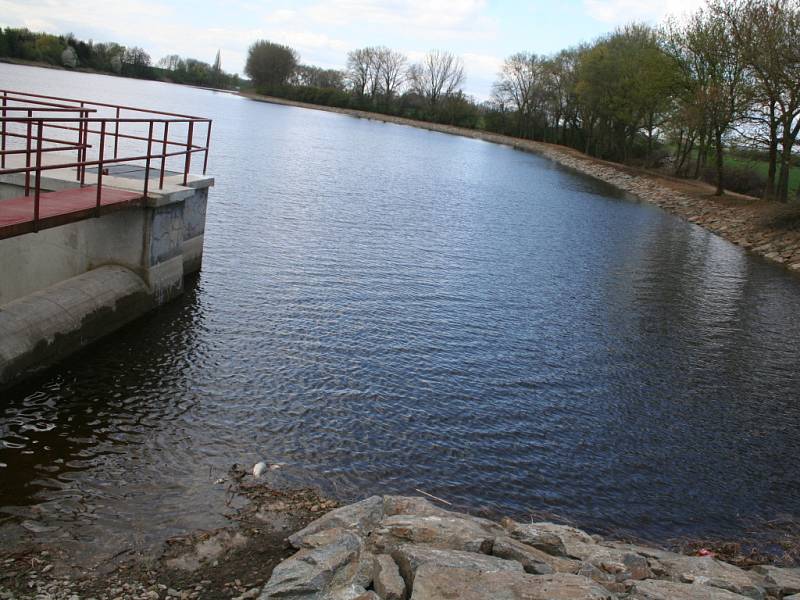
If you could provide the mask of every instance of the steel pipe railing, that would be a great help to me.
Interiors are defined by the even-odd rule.
[[[98,216],[102,201],[104,179],[110,165],[133,164],[144,169],[143,198],[148,198],[153,159],[157,161],[157,188],[163,191],[168,160],[174,157],[183,157],[183,167],[178,173],[182,185],[188,185],[193,153],[203,152],[203,175],[207,171],[212,121],[206,118],[113,104],[6,90],[0,90],[0,175],[24,174],[24,194],[26,198],[33,192],[33,227],[36,232],[39,226],[42,173],[53,170],[74,169],[76,181],[85,186],[87,168],[97,167],[95,209]],[[74,160],[43,159],[44,156],[54,156],[75,151]],[[75,139],[70,140],[58,135],[47,134],[48,130],[75,134]],[[204,126],[205,144],[198,144],[197,125]],[[113,158],[106,158],[107,143],[113,139]],[[102,114],[110,109],[113,116]]]

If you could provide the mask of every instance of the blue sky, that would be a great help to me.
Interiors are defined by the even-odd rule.
[[[401,50],[414,60],[430,49],[446,49],[463,56],[467,70],[466,91],[481,99],[488,97],[492,81],[504,57],[521,50],[546,54],[596,37],[632,19],[656,24],[668,14],[681,15],[701,6],[701,0],[539,0],[525,2],[508,0],[309,0],[294,2],[279,0],[178,0],[170,2],[154,0],[0,0],[0,24],[59,33],[73,32],[77,37],[142,46],[156,62],[161,56],[174,53],[212,62],[217,49],[221,50],[223,69],[242,73],[248,45],[256,39],[264,38],[290,45],[299,51],[303,62],[320,66],[342,68],[348,50],[369,45],[384,45]]]

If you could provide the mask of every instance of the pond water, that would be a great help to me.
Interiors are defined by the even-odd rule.
[[[800,279],[699,228],[540,157],[475,140],[321,112],[254,102],[232,95],[158,83],[0,64],[0,80],[5,88],[95,99],[209,116],[215,121],[209,169],[218,182],[210,194],[203,269],[181,298],[21,386],[0,393],[0,522],[8,535],[71,543],[82,549],[152,544],[192,528],[222,524],[224,487],[213,483],[233,463],[286,463],[270,476],[275,483],[315,484],[347,501],[370,493],[427,491],[464,507],[520,516],[543,510],[595,530],[619,529],[657,541],[680,535],[737,536],[757,522],[800,514]]]

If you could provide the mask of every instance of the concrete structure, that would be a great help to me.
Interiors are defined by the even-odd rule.
[[[0,240],[0,389],[31,373],[44,368],[182,293],[184,277],[201,270],[206,207],[211,178],[190,175],[184,187],[182,175],[166,176],[163,189],[149,192],[147,199],[101,215],[41,231]],[[54,170],[42,178],[42,190],[59,190],[78,186],[74,172]],[[141,190],[143,173],[129,170],[124,175],[103,177],[103,185],[126,190]],[[22,195],[22,174],[0,176],[0,200]]]

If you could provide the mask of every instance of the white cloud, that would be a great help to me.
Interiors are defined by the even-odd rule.
[[[619,24],[636,21],[658,22],[668,15],[680,16],[692,12],[705,4],[702,0],[584,0],[583,5],[589,16],[604,23],[613,24]]]

